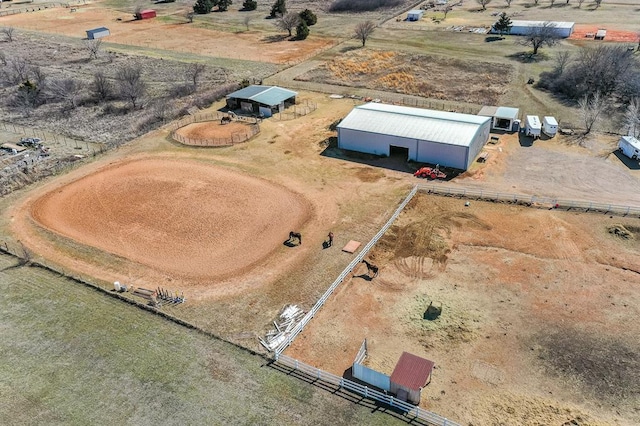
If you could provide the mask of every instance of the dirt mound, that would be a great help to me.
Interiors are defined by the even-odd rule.
[[[634,238],[634,234],[624,226],[619,224],[618,224],[607,227],[608,231],[608,232],[613,235],[625,239],[632,239]]]

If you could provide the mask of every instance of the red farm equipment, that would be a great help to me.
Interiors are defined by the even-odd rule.
[[[414,176],[422,178],[439,179],[447,179],[447,174],[443,172],[439,169],[439,164],[434,167],[423,167],[417,170],[414,174]]]

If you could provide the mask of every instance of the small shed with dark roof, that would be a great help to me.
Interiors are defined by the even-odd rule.
[[[390,392],[396,394],[397,398],[401,400],[405,400],[414,404],[419,404],[420,402],[422,388],[430,382],[431,378],[431,374],[434,366],[434,362],[414,355],[407,352],[403,352],[395,367],[390,379]]]

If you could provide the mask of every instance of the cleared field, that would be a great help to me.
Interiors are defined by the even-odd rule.
[[[248,271],[279,247],[290,230],[303,226],[310,216],[309,207],[303,198],[283,188],[258,179],[199,163],[150,157],[117,163],[38,198],[28,209],[34,220],[51,231],[90,247],[94,247],[172,277],[172,285],[181,287],[204,282],[211,288],[211,280],[218,280]],[[176,283],[176,279],[185,279],[185,284]]]
[[[109,28],[111,34],[103,40],[112,43],[191,53],[204,56],[237,59],[250,59],[255,61],[280,64],[290,62],[296,62],[335,43],[331,39],[310,37],[306,40],[298,42],[291,42],[284,37],[280,37],[273,26],[272,35],[250,31],[232,32],[210,28],[204,22],[191,25],[183,17],[179,21],[158,19],[134,20],[131,14],[103,7],[99,5],[78,6],[73,14],[66,8],[49,9],[37,12],[12,15],[0,18],[1,25],[47,33],[51,33],[80,38],[86,38],[85,30],[105,26]]]
[[[372,280],[365,279],[366,269],[363,265],[340,288],[286,353],[338,375],[346,372],[365,337],[369,348],[367,365],[389,375],[403,350],[436,361],[432,383],[424,389],[421,406],[464,424],[562,424],[573,419],[580,424],[637,424],[640,419],[637,409],[640,402],[640,350],[636,318],[640,313],[639,250],[640,220],[589,214],[579,214],[475,202],[465,208],[464,201],[418,194],[367,258],[380,267],[380,275]],[[422,319],[429,303],[443,307],[442,315],[434,321]],[[615,225],[633,231],[628,239],[612,233]]]
[[[297,81],[309,81],[344,86],[358,87],[421,96],[427,98],[479,104],[497,104],[500,98],[506,91],[514,72],[514,66],[486,62],[454,59],[448,57],[401,53],[392,51],[352,50],[323,64],[317,68],[296,77]]]
[[[37,268],[15,267],[15,259],[0,254],[0,278],[2,325],[0,329],[0,351],[3,361],[0,365],[0,417],[14,424],[212,424],[262,425],[273,424],[370,424],[375,425],[404,424],[399,420],[366,404],[361,405],[348,394],[334,394],[268,367],[265,359],[129,306],[81,285]]]

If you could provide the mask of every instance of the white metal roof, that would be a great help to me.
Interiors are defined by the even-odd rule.
[[[640,140],[639,140],[632,136],[628,135],[629,136],[622,136],[621,139],[625,141],[635,148],[640,150]]]
[[[377,103],[370,103],[354,108],[336,127],[341,128],[394,136],[462,146],[469,146],[482,125],[490,121],[490,118],[467,114],[438,111]]]
[[[535,21],[515,20],[511,20],[512,27],[542,27],[548,22],[554,26],[554,28],[571,28],[575,26],[575,22],[548,21]]]
[[[549,116],[544,116],[543,121],[548,125],[553,126],[557,126],[558,124],[557,119],[556,121],[555,117]]]
[[[412,9],[414,10],[409,10],[407,13],[410,15],[420,14],[424,14],[424,10],[418,9]]]

